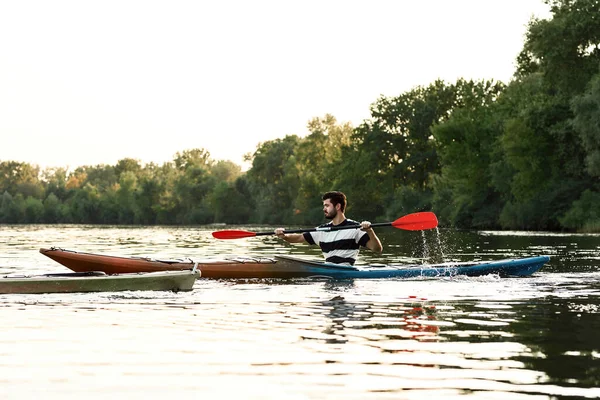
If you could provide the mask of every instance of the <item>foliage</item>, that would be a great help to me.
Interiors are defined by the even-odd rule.
[[[424,191],[406,186],[401,186],[396,189],[394,193],[390,205],[386,208],[385,221],[392,221],[403,215],[419,211],[430,210],[432,201],[433,192],[430,190],[424,192]]]
[[[450,207],[434,202],[434,208],[438,206],[445,209],[445,213],[439,216],[453,225],[464,227],[490,228],[496,226],[498,213],[501,208],[502,197],[493,184],[492,173],[492,166],[498,156],[495,150],[502,126],[496,111],[492,106],[503,88],[502,85],[489,82],[480,82],[469,84],[469,90],[462,90],[462,104],[454,110],[447,121],[432,128],[436,140],[441,164],[441,174],[435,181],[434,190],[442,190],[449,191],[449,196],[443,199],[452,203]]]
[[[300,139],[297,135],[289,135],[284,138],[266,142],[259,145],[252,156],[252,167],[247,174],[249,189],[254,201],[255,206],[253,222],[273,224],[284,221],[293,215],[293,202],[297,195],[299,185],[294,154],[298,146]]]
[[[252,210],[251,205],[247,200],[247,196],[242,193],[235,184],[222,181],[217,184],[210,196],[211,210],[214,216],[214,222],[234,224],[247,223]]]
[[[567,228],[586,231],[591,231],[593,227],[599,226],[600,222],[600,191],[585,190],[580,198],[574,202],[572,207],[565,214],[560,220],[562,225]]]
[[[596,177],[600,177],[600,73],[598,73],[591,80],[587,91],[581,95],[574,98],[572,102],[572,107],[574,114],[573,126],[579,135],[581,142],[585,150],[586,156],[585,160],[588,173],[592,176]]]
[[[563,95],[568,96],[574,95],[583,91],[593,74],[597,73],[600,57],[600,2],[596,0],[544,0],[549,5],[553,15],[551,19],[534,19],[529,23],[524,46],[517,60],[518,64],[517,75],[523,77],[535,72],[540,72],[544,75],[546,84]]]
[[[314,118],[308,122],[307,128],[311,134],[299,141],[295,155],[296,171],[299,184],[293,211],[293,222],[299,224],[311,224],[322,219],[321,197],[323,193],[332,190],[336,190],[335,182],[337,175],[335,164],[340,160],[342,153],[342,148],[351,142],[352,126],[348,123],[338,124],[336,118],[328,114],[321,118]]]

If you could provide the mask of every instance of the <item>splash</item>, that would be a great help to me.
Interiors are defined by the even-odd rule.
[[[423,263],[432,263],[436,264],[445,262],[444,245],[442,241],[441,236],[439,229],[436,227],[435,229],[428,231],[421,231],[423,250]]]

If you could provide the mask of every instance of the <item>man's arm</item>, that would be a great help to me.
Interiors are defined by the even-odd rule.
[[[368,221],[362,221],[361,224],[361,229],[365,231],[369,236],[370,240],[366,243],[366,247],[372,251],[378,253],[382,253],[383,248],[380,240],[374,231],[371,227],[371,223]]]
[[[306,242],[306,241],[303,234],[285,234],[285,229],[283,228],[279,228],[275,229],[275,234],[280,238],[290,243],[302,243]]]

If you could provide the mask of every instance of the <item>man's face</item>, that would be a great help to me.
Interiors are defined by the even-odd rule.
[[[327,199],[323,201],[323,210],[326,218],[329,219],[333,219],[336,217],[337,213],[339,207],[334,206],[331,202],[330,199]]]

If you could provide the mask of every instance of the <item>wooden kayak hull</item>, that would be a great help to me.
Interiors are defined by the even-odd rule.
[[[203,278],[227,278],[262,277],[261,270],[268,275],[276,263],[275,259],[262,257],[258,258],[250,257],[241,257],[235,256],[222,259],[207,259],[194,261],[190,259],[180,260],[164,260],[142,257],[124,257],[80,252],[53,247],[49,249],[41,248],[39,252],[66,267],[76,272],[102,271],[107,274],[150,272],[192,269],[196,264]]]
[[[195,281],[200,275],[199,271],[186,270],[188,271],[168,271],[148,273],[143,273],[108,275],[100,272],[78,273],[64,273],[29,276],[7,276],[0,278],[0,294],[32,294],[55,293],[98,292],[141,291],[191,291]]]

